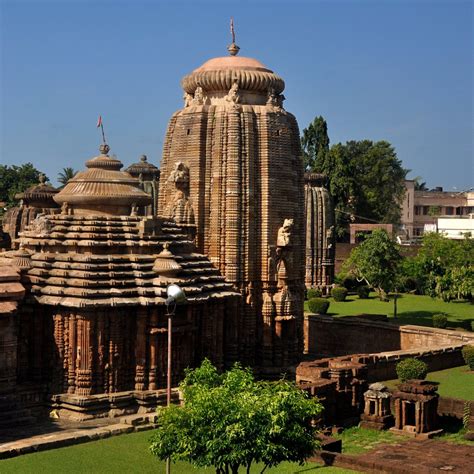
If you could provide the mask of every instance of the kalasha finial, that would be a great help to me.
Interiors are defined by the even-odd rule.
[[[102,155],[107,155],[110,150],[110,148],[108,144],[104,143],[100,145],[99,150]]]
[[[227,48],[231,56],[236,56],[241,48],[235,43],[235,35],[234,22],[232,17],[231,16],[230,23],[230,29],[232,37],[232,43]]]
[[[44,185],[46,181],[46,175],[44,173],[40,173],[39,176],[39,181],[40,185]]]
[[[142,162],[147,162],[147,156],[145,155],[141,155],[140,160]]]

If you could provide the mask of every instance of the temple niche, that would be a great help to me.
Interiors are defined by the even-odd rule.
[[[44,174],[40,174],[39,179],[39,183],[30,187],[22,193],[15,194],[15,198],[20,202],[17,206],[11,208],[4,214],[2,225],[4,233],[8,234],[12,247],[16,248],[15,240],[22,231],[40,214],[50,214],[58,211],[58,205],[54,200],[54,195],[60,191],[46,182],[46,178]]]
[[[159,168],[149,162],[146,155],[141,155],[140,161],[129,166],[125,171],[135,178],[138,178],[141,189],[151,196],[151,204],[145,207],[144,215],[156,216],[158,209],[158,196],[160,172]]]
[[[335,218],[333,202],[325,185],[326,181],[326,176],[321,174],[313,173],[305,173],[305,202],[306,224],[306,266],[305,283],[307,288],[321,288],[325,293],[333,283],[334,277],[335,253]]]
[[[166,134],[161,165],[159,204],[159,214],[174,220],[179,227],[195,225],[197,249],[207,256],[242,296],[239,309],[240,319],[238,336],[241,362],[259,368],[262,374],[277,375],[297,362],[302,351],[304,276],[304,171],[301,156],[298,125],[294,116],[283,108],[284,80],[256,59],[237,56],[239,48],[234,43],[228,48],[230,56],[211,59],[183,78],[184,108],[176,112],[170,120]]]

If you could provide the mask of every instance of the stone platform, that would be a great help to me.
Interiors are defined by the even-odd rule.
[[[26,454],[73,445],[105,438],[112,436],[139,431],[152,429],[157,426],[157,414],[136,414],[114,419],[106,418],[80,422],[75,422],[60,420],[49,421],[31,426],[14,428],[3,430],[0,436],[0,460]]]
[[[352,455],[324,452],[319,456],[312,458],[311,461],[324,461],[326,465],[331,465],[368,473],[407,474],[429,474],[447,472],[468,474],[473,473],[474,445],[462,445],[436,440],[416,440],[412,439],[395,444],[381,444],[375,449],[360,455]]]

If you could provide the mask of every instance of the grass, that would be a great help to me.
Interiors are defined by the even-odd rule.
[[[402,324],[412,324],[426,326],[432,326],[432,315],[439,313],[445,313],[448,318],[448,327],[470,329],[471,322],[474,321],[474,304],[467,302],[445,302],[439,299],[423,295],[402,294],[397,298],[398,316],[396,321]],[[328,314],[334,316],[340,316],[355,315],[364,313],[369,314],[385,314],[392,318],[394,306],[392,298],[389,302],[380,301],[375,295],[376,294],[372,292],[369,299],[360,299],[355,295],[350,295],[345,302],[335,302],[331,297]],[[307,311],[307,302],[305,302],[305,310]]]
[[[474,401],[474,371],[470,371],[467,366],[461,366],[434,372],[432,372],[427,375],[426,380],[437,382],[440,384],[438,388],[438,393],[443,397],[457,398],[467,400]],[[394,380],[384,381],[388,388],[393,389],[401,382],[396,379]]]
[[[151,430],[137,433],[123,435],[84,444],[31,454],[4,460],[0,460],[0,473],[5,474],[48,474],[52,473],[57,474],[112,474],[132,472],[143,474],[156,474],[165,472],[165,463],[159,461],[149,453],[148,448]],[[356,471],[332,467],[323,467],[315,463],[308,463],[302,466],[291,463],[283,463],[276,467],[265,471],[271,474],[314,473],[328,474],[333,473],[352,473]],[[214,473],[215,469],[197,469],[186,463],[176,463],[171,466],[171,474],[209,474]],[[256,466],[250,471],[254,474],[259,473],[264,466]]]
[[[384,443],[391,444],[399,442],[405,438],[400,437],[389,431],[380,431],[362,428],[356,426],[344,430],[342,433],[336,436],[337,438],[342,439],[343,453],[348,454],[361,454],[367,451],[371,450],[379,444]]]

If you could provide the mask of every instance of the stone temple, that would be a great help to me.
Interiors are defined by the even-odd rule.
[[[36,415],[52,409],[63,418],[80,419],[149,411],[164,397],[167,365],[166,287],[175,282],[185,290],[188,304],[178,306],[173,329],[173,385],[178,383],[186,367],[195,366],[206,356],[221,369],[239,361],[254,368],[261,376],[274,377],[294,368],[303,353],[304,237],[304,175],[296,119],[283,108],[283,80],[257,60],[237,56],[238,47],[232,43],[229,56],[209,60],[182,80],[186,105],[171,117],[164,145],[161,173],[144,159],[122,172],[122,162],[109,156],[109,145],[102,145],[100,155],[87,161],[85,170],[75,175],[60,192],[48,188],[48,203],[41,203],[33,218],[16,229],[14,250],[3,253],[0,262],[0,411],[10,413],[10,421],[26,410]]]
[[[194,227],[196,246],[242,295],[239,306],[240,322],[239,343],[242,363],[260,367],[262,372],[280,372],[281,368],[294,364],[302,350],[302,326],[304,283],[304,185],[298,126],[295,117],[283,108],[284,80],[257,60],[237,55],[239,48],[233,43],[229,48],[230,56],[211,59],[182,79],[185,106],[173,115],[168,125],[161,164],[159,211],[183,228]]]

